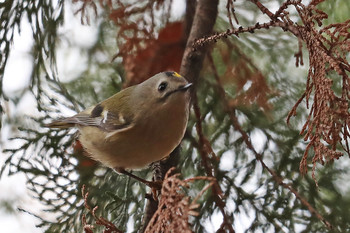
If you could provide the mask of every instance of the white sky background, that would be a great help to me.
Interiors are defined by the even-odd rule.
[[[5,201],[10,203],[15,212],[10,213],[0,207],[0,224],[2,233],[16,233],[20,232],[31,233],[36,233],[43,232],[45,229],[36,228],[35,225],[41,223],[38,219],[26,213],[20,212],[15,209],[18,207],[32,211],[41,217],[54,219],[41,211],[40,203],[35,199],[32,198],[29,191],[26,187],[26,179],[24,174],[18,174],[8,177],[4,175],[0,180],[0,202]],[[96,25],[87,26],[81,25],[79,16],[74,17],[70,4],[65,4],[65,23],[60,29],[59,33],[70,40],[62,40],[57,51],[57,60],[59,77],[63,80],[70,80],[79,75],[85,68],[87,59],[87,55],[81,54],[80,48],[88,48],[94,44],[97,36],[97,29]],[[28,87],[32,66],[32,58],[30,52],[33,41],[31,28],[26,18],[23,18],[21,25],[21,34],[15,33],[14,42],[11,49],[11,53],[5,70],[3,86],[5,92],[10,98],[16,96],[24,88]],[[4,103],[6,114],[28,115],[32,116],[37,114],[36,106],[36,102],[33,96],[26,94],[17,107],[7,103]],[[16,148],[20,146],[16,141],[9,142],[10,130],[9,126],[3,125],[0,136],[0,166],[2,166],[6,157],[2,153],[2,148]]]
[[[33,233],[42,232],[42,230],[35,228],[35,224],[39,223],[38,219],[25,213],[17,211],[15,208],[20,207],[28,208],[33,207],[37,208],[38,203],[31,198],[26,187],[26,179],[24,174],[18,174],[8,177],[4,174],[0,180],[0,202],[5,201],[10,203],[15,210],[15,212],[10,213],[1,208],[0,211],[0,225],[4,233],[26,232]],[[31,72],[32,66],[30,51],[32,44],[31,30],[29,24],[22,20],[21,27],[21,35],[16,32],[10,55],[5,71],[3,83],[4,92],[10,97],[14,95],[22,89],[28,86],[29,82],[29,76]],[[14,112],[19,113],[25,113],[32,115],[35,110],[35,102],[33,98],[28,95],[21,102],[16,109],[13,105],[9,105],[5,102],[5,110],[7,115],[12,115]],[[6,156],[2,154],[2,149],[10,147],[18,147],[14,141],[10,142],[7,140],[10,135],[10,128],[4,124],[1,131],[0,146],[1,146],[0,155],[0,166],[2,166],[6,157]]]

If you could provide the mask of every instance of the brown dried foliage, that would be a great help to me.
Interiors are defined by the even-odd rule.
[[[234,108],[243,106],[247,108],[256,105],[261,108],[267,115],[272,108],[272,106],[269,102],[269,97],[272,93],[271,89],[268,85],[265,78],[261,72],[247,56],[242,52],[238,46],[228,40],[224,40],[225,44],[221,46],[215,46],[221,55],[222,61],[225,65],[225,72],[220,76],[221,82],[224,86],[228,85],[232,85],[236,88],[235,95],[229,99],[229,106]],[[231,56],[233,50],[238,55],[234,62]],[[209,55],[210,65],[214,64],[214,60]]]
[[[215,179],[211,177],[196,177],[183,180],[179,179],[180,174],[170,175],[174,171],[174,167],[167,172],[164,180],[161,193],[162,193],[157,210],[150,221],[144,233],[173,232],[181,232],[188,233],[192,232],[191,227],[189,223],[189,216],[198,216],[198,212],[195,210],[200,206],[197,202],[200,197],[215,183]],[[184,188],[189,188],[189,184],[198,180],[206,180],[210,183],[206,185],[192,201],[188,195],[187,197],[184,191]]]
[[[322,20],[327,18],[327,14],[315,8],[321,1],[312,1],[309,6],[305,6],[300,3],[295,5],[303,22],[304,26],[298,26],[299,36],[305,43],[309,54],[309,61],[310,65],[307,80],[306,89],[303,96],[297,102],[289,114],[287,121],[289,121],[290,117],[296,114],[296,110],[302,99],[306,99],[307,108],[311,97],[313,101],[309,115],[301,131],[304,135],[304,140],[309,142],[304,154],[300,166],[301,173],[307,173],[307,159],[310,147],[313,147],[314,152],[314,156],[312,160],[313,166],[313,176],[315,180],[314,171],[317,162],[322,164],[337,159],[344,155],[336,149],[339,144],[346,153],[350,153],[348,142],[349,138],[349,119],[348,102],[350,98],[349,73],[350,69],[350,65],[346,57],[350,50],[350,20],[343,23],[333,24],[322,27]],[[342,88],[339,96],[333,91],[333,80],[330,74],[335,74],[342,79]]]
[[[164,233],[169,232],[192,232],[189,222],[189,216],[198,216],[198,212],[195,210],[199,207],[198,200],[209,188],[213,186],[216,181],[214,177],[202,177],[200,176],[183,180],[179,179],[180,174],[172,174],[176,168],[171,168],[166,174],[162,185],[161,196],[157,210],[148,224],[145,233],[162,232]],[[97,217],[96,212],[98,206],[91,208],[88,203],[89,194],[86,190],[85,184],[82,188],[82,194],[84,198],[84,205],[95,220],[95,224],[104,226],[104,233],[123,233],[113,223],[102,217]],[[190,184],[199,180],[205,180],[210,182],[191,200],[191,198],[185,194],[185,189],[189,188]],[[84,231],[86,233],[93,233],[95,228],[94,224],[88,224],[85,215],[83,215],[82,220]]]
[[[120,56],[123,60],[123,64],[126,72],[126,81],[124,84],[125,87],[137,84],[143,81],[157,73],[166,70],[170,70],[179,71],[180,65],[186,42],[184,36],[182,23],[178,22],[170,23],[168,22],[170,14],[172,0],[153,0],[136,3],[126,3],[119,0],[115,1],[105,0],[99,0],[100,5],[107,10],[111,19],[118,29],[116,37],[117,46],[119,50],[112,59],[113,60]],[[82,14],[82,23],[84,17],[88,23],[89,20],[85,13],[88,6],[96,11],[97,7],[93,1],[89,0],[74,0],[74,2],[82,2],[82,7],[77,11]],[[155,20],[155,11],[162,9],[162,18],[159,23],[159,19]],[[157,32],[155,28],[160,26],[155,24],[161,24],[163,28]]]
[[[218,158],[213,150],[209,141],[205,136],[203,132],[202,123],[202,119],[198,103],[197,95],[195,94],[192,96],[193,100],[193,107],[195,114],[197,122],[196,123],[196,130],[199,138],[198,143],[198,147],[200,155],[202,159],[202,163],[206,172],[207,177],[212,178],[216,176],[217,172],[217,168],[213,165],[213,161],[218,160]],[[231,217],[227,213],[225,209],[226,207],[226,202],[221,188],[217,180],[215,179],[213,184],[213,193],[214,201],[216,205],[219,209],[223,217],[223,221],[220,227],[216,232],[225,232],[234,233],[233,225],[233,221]]]
[[[157,73],[167,70],[179,71],[182,57],[185,47],[185,41],[183,37],[183,25],[179,21],[174,23],[168,23],[164,28],[160,30],[158,37],[155,39],[151,39],[145,42],[145,47],[138,49],[135,53],[127,54],[119,54],[123,57],[123,61],[126,72],[126,86],[134,85],[143,81]]]
[[[295,54],[296,60],[296,65],[303,65],[302,54],[302,41],[305,45],[309,53],[309,61],[310,65],[307,78],[306,89],[304,93],[289,113],[287,120],[288,124],[291,117],[296,115],[296,109],[305,98],[308,109],[312,99],[312,105],[307,119],[301,131],[304,136],[304,140],[309,141],[300,164],[300,171],[306,174],[308,157],[311,148],[313,148],[314,154],[312,161],[313,165],[313,177],[316,181],[314,174],[316,163],[322,163],[329,162],[339,158],[344,154],[337,149],[340,147],[350,155],[349,140],[349,119],[348,102],[350,98],[349,74],[350,70],[350,64],[346,57],[350,50],[350,20],[340,23],[323,26],[322,21],[327,18],[327,14],[316,8],[319,3],[324,2],[321,0],[314,0],[307,6],[301,3],[301,0],[286,0],[274,14],[257,0],[251,0],[260,10],[270,18],[270,22],[264,23],[257,23],[253,26],[245,28],[241,27],[233,29],[197,40],[193,47],[195,49],[208,43],[215,42],[219,39],[232,35],[237,35],[247,32],[253,33],[257,30],[262,29],[268,29],[271,27],[278,27],[295,35],[299,41],[299,51]],[[290,19],[287,9],[290,6],[294,6],[297,11],[303,24],[298,24]],[[342,81],[341,93],[338,96],[333,89],[333,84],[334,76],[340,77]]]
[[[221,100],[224,105],[224,110],[228,115],[230,119],[231,123],[235,130],[241,134],[243,140],[247,147],[255,156],[257,161],[259,161],[261,165],[273,178],[276,182],[278,184],[292,192],[299,201],[308,208],[308,210],[326,225],[329,230],[333,228],[332,224],[323,217],[304,197],[300,195],[298,191],[289,184],[285,183],[283,178],[271,168],[267,166],[263,160],[263,154],[257,152],[257,151],[253,145],[247,132],[243,130],[240,124],[236,115],[235,108],[230,107],[224,88],[212,59],[209,54],[209,59],[211,62],[211,67],[215,77],[217,83],[217,87]]]
[[[98,209],[98,205],[93,208],[90,207],[88,203],[88,197],[89,193],[85,191],[85,185],[83,185],[82,190],[82,195],[84,199],[84,205],[85,207],[93,217],[95,219],[95,223],[98,225],[104,226],[104,229],[103,233],[124,233],[120,230],[111,222],[102,217],[98,217],[96,214],[96,210]],[[82,217],[83,228],[85,233],[93,233],[94,227],[95,229],[94,225],[86,223],[86,217],[84,214]]]

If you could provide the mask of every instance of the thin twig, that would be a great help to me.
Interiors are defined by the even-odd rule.
[[[93,208],[92,209],[88,203],[88,198],[89,192],[86,192],[86,187],[87,186],[83,185],[81,190],[84,201],[84,207],[88,210],[95,220],[95,221],[97,225],[101,225],[105,227],[104,232],[107,233],[122,233],[124,232],[120,230],[111,222],[102,217],[98,217],[96,214],[96,212],[98,208],[98,206],[96,206]],[[90,224],[87,224],[85,214],[82,217],[82,221],[85,233],[93,233],[94,226]]]
[[[333,228],[331,224],[304,198],[290,185],[283,182],[283,178],[277,174],[264,163],[262,154],[258,153],[255,149],[247,133],[242,129],[234,112],[235,110],[231,107],[230,107],[226,98],[225,90],[224,90],[217,71],[212,59],[211,55],[208,55],[209,60],[217,83],[217,87],[219,92],[220,97],[224,105],[225,110],[228,114],[230,118],[231,122],[233,126],[241,135],[248,149],[251,150],[264,169],[268,171],[273,178],[278,184],[291,191],[301,202],[304,205],[308,208],[308,210],[324,223],[329,229]]]
[[[236,29],[228,29],[224,32],[219,33],[198,39],[194,42],[192,47],[194,51],[195,50],[196,50],[203,46],[208,44],[217,42],[218,40],[222,38],[226,38],[229,36],[234,35],[238,37],[240,33],[247,33],[245,32],[253,33],[257,30],[262,29],[268,29],[271,27],[277,27],[281,28],[285,31],[289,31],[290,32],[296,36],[299,37],[300,35],[299,31],[297,27],[288,23],[275,19],[275,20],[265,23],[261,24],[257,22],[254,26],[246,27],[247,28],[240,27]]]
[[[209,154],[214,153],[212,148],[210,144],[204,142],[208,141],[204,135],[202,128],[201,115],[196,94],[194,94],[193,101],[193,108],[197,119],[196,128],[199,139],[199,150],[202,160],[207,176],[211,177],[215,177],[215,170],[209,161],[210,160],[208,156]],[[225,210],[226,203],[223,198],[222,191],[216,179],[215,178],[215,182],[213,186],[213,192],[214,200],[217,206],[218,206],[223,217],[223,222],[220,228],[224,230],[225,228],[231,233],[235,232],[233,228],[231,219],[227,214]]]

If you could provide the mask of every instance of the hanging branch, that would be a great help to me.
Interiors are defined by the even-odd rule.
[[[312,161],[313,165],[312,176],[317,186],[318,184],[315,175],[316,163],[324,164],[339,158],[344,154],[336,149],[339,144],[345,152],[350,155],[349,143],[350,135],[348,129],[350,125],[349,100],[350,102],[350,79],[348,74],[350,71],[350,66],[347,55],[350,51],[350,20],[343,22],[322,27],[322,21],[328,17],[328,15],[315,7],[323,1],[313,1],[307,6],[301,3],[301,0],[288,0],[280,6],[276,13],[273,13],[257,0],[249,0],[256,5],[261,12],[270,18],[270,22],[264,23],[257,23],[253,26],[245,28],[241,27],[237,29],[227,29],[227,31],[208,36],[204,36],[194,42],[193,47],[194,51],[202,49],[204,45],[215,42],[220,39],[232,35],[239,36],[239,34],[248,32],[253,33],[257,30],[262,29],[268,29],[272,27],[278,27],[291,33],[298,38],[299,48],[297,53],[295,54],[297,66],[303,64],[302,53],[302,42],[304,42],[309,53],[309,64],[310,64],[305,91],[290,112],[287,118],[287,123],[289,123],[291,117],[296,115],[296,110],[301,102],[305,99],[308,109],[311,96],[313,98],[313,102],[307,119],[300,133],[308,143],[304,154],[300,163],[300,170],[303,175],[307,172],[308,157],[310,149],[313,148],[314,154]],[[338,96],[332,88],[333,86],[333,79],[329,76],[332,72],[338,75],[342,80],[342,88],[341,92]],[[297,11],[302,22],[302,25],[292,21],[289,17],[289,13],[286,11],[289,6],[294,6]],[[317,27],[321,27],[318,31]]]
[[[98,217],[96,214],[96,212],[98,208],[98,206],[96,206],[93,208],[92,209],[88,203],[88,200],[89,192],[86,192],[86,188],[84,184],[81,191],[84,199],[84,203],[85,209],[87,209],[91,215],[92,215],[95,220],[96,224],[99,225],[104,226],[105,228],[103,232],[106,233],[122,233],[124,232],[120,230],[111,222],[102,217]],[[88,224],[87,225],[85,213],[82,217],[82,221],[84,230],[85,233],[93,233],[94,226],[90,224]]]
[[[212,57],[208,54],[209,61],[214,74],[215,79],[217,83],[217,87],[222,102],[223,102],[225,111],[229,116],[231,123],[235,130],[240,133],[244,142],[249,150],[252,151],[255,156],[256,160],[258,160],[264,169],[268,171],[275,181],[280,185],[289,190],[294,194],[296,198],[300,200],[302,204],[306,206],[310,212],[316,216],[320,220],[325,224],[328,229],[332,229],[333,228],[331,224],[304,198],[289,184],[284,183],[282,177],[280,176],[273,170],[266,165],[263,160],[263,155],[257,152],[252,143],[248,134],[241,127],[235,114],[235,109],[230,106],[227,100],[226,96],[225,91],[221,82]]]
[[[197,216],[200,214],[195,210],[200,206],[197,202],[200,197],[211,187],[215,184],[215,178],[212,177],[200,176],[183,180],[179,179],[180,173],[172,174],[176,168],[171,168],[166,174],[163,182],[162,191],[162,195],[156,212],[153,216],[144,232],[148,233],[169,232],[180,232],[191,233],[192,231],[190,227],[189,220],[189,216]],[[191,201],[190,197],[185,195],[184,189],[189,188],[189,184],[200,180],[209,182]]]
[[[204,136],[202,128],[202,120],[200,110],[198,104],[197,95],[193,95],[193,106],[197,121],[196,124],[196,130],[199,137],[198,147],[204,168],[208,177],[212,177],[212,178],[216,177],[216,172],[210,161],[209,154],[215,159],[217,158],[210,144],[208,139]],[[232,225],[233,221],[231,217],[227,213],[225,209],[226,207],[226,203],[224,199],[223,193],[217,180],[215,180],[213,187],[213,193],[214,201],[216,205],[219,209],[223,217],[223,221],[218,231],[219,232],[226,230],[231,233],[235,232]]]

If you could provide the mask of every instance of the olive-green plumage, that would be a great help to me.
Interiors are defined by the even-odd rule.
[[[140,168],[145,166],[152,162],[159,160],[169,155],[172,151],[180,142],[183,136],[187,125],[189,109],[190,96],[188,90],[191,85],[182,77],[175,72],[163,72],[154,76],[140,84],[124,89],[111,97],[71,117],[59,119],[48,124],[45,126],[58,128],[77,127],[80,132],[79,139],[83,146],[93,159],[97,160],[106,166],[113,168]]]

